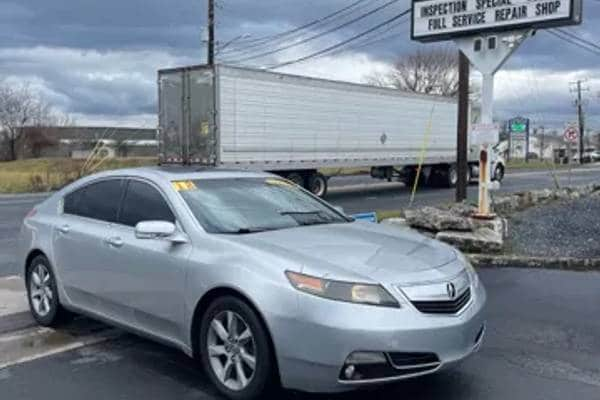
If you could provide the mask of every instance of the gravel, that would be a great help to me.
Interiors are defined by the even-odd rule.
[[[509,220],[509,237],[507,243],[507,248],[511,253],[528,256],[553,257],[600,258],[600,196],[591,196],[582,199],[537,206],[521,212],[515,213]]]

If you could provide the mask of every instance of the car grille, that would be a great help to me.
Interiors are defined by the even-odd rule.
[[[454,300],[450,301],[413,301],[412,304],[420,311],[424,313],[431,314],[455,314],[462,310],[468,303],[471,298],[471,293],[470,288],[466,288],[468,289],[464,292]]]

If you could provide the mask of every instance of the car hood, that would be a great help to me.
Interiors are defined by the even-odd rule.
[[[300,265],[303,272],[333,279],[350,279],[358,277],[374,281],[391,283],[435,279],[458,273],[463,266],[452,268],[441,268],[450,265],[456,265],[457,253],[453,248],[408,229],[358,221],[352,223],[309,226],[238,236],[240,242],[255,249],[277,254]]]

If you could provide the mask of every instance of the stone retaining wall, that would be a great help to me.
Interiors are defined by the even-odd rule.
[[[597,196],[600,200],[600,184],[592,184],[588,185],[552,190],[553,189],[536,190],[495,197],[493,201],[493,208],[498,216],[491,220],[480,220],[470,217],[478,210],[474,206],[464,203],[443,207],[422,207],[403,211],[404,218],[395,218],[385,219],[382,223],[413,228],[429,236],[452,245],[465,252],[477,254],[481,253],[488,254],[501,253],[504,247],[504,240],[507,236],[509,228],[508,221],[505,217],[516,211],[523,210],[530,207],[555,201],[578,199],[587,196]]]

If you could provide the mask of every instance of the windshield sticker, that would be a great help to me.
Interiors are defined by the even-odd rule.
[[[291,183],[285,180],[279,179],[267,179],[265,182],[266,184],[271,185],[288,187],[292,187],[295,186]]]
[[[197,190],[197,188],[194,182],[192,181],[173,181],[172,184],[173,188],[178,192],[185,191]]]

